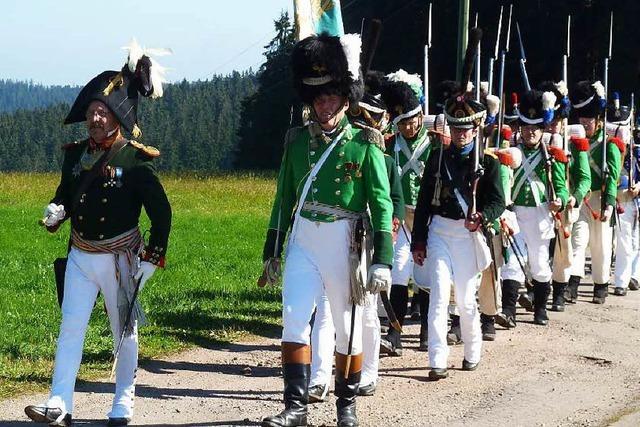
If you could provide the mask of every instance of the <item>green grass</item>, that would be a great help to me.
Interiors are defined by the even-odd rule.
[[[261,251],[275,186],[273,176],[231,175],[202,178],[170,176],[161,177],[173,208],[173,224],[169,244],[166,270],[157,272],[144,289],[141,297],[149,323],[140,332],[141,358],[150,358],[178,351],[194,345],[211,346],[239,339],[249,334],[277,336],[280,323],[280,292],[278,288],[258,289],[255,282],[261,267]],[[58,176],[51,174],[0,174],[0,398],[45,388],[49,385],[60,318],[51,263],[56,258],[65,254],[69,228],[68,223],[55,234],[49,234],[37,224],[58,182]],[[94,310],[87,335],[80,378],[89,379],[102,375],[110,368],[111,339],[106,315],[100,299]],[[142,231],[150,228],[143,214]]]

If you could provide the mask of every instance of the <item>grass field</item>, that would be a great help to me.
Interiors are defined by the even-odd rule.
[[[173,225],[170,238],[166,270],[157,272],[144,289],[141,298],[150,323],[140,331],[141,358],[149,358],[183,349],[192,345],[206,346],[237,339],[246,334],[274,335],[279,331],[280,293],[278,288],[258,289],[254,283],[260,271],[262,246],[275,184],[271,177],[240,175],[203,178],[166,176],[162,179],[173,208]],[[68,223],[55,234],[49,234],[36,223],[58,184],[58,176],[50,174],[0,174],[0,398],[45,388],[49,385],[60,318],[51,263],[56,258],[65,254],[69,228]],[[88,379],[105,373],[109,369],[112,345],[107,319],[100,298],[94,310],[86,340],[80,378]],[[142,230],[148,229],[148,222],[143,215]]]

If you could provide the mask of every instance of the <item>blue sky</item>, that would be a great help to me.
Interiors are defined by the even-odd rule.
[[[0,79],[27,80],[45,84],[84,84],[95,75],[106,69],[119,69],[126,58],[126,52],[119,49],[135,36],[141,45],[152,47],[171,47],[174,55],[160,58],[159,62],[170,69],[168,76],[169,81],[205,79],[212,74],[226,74],[233,70],[255,69],[261,64],[263,47],[274,36],[273,23],[282,10],[288,10],[291,17],[293,0],[109,0],[105,1],[53,0],[2,0],[3,24],[0,28]]]

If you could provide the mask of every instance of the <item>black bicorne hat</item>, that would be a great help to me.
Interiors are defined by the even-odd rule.
[[[122,126],[136,138],[142,135],[137,123],[138,119],[137,115],[139,96],[150,97],[162,97],[162,86],[164,69],[147,56],[134,39],[128,47],[129,55],[125,64],[120,71],[104,71],[95,77],[81,90],[64,121],[64,125],[85,121],[87,108],[92,101],[102,101],[116,117]]]
[[[359,36],[350,34],[340,37],[323,33],[319,35],[312,35],[300,41],[294,46],[291,57],[291,63],[294,86],[301,100],[306,104],[311,105],[318,96],[328,94],[338,94],[348,98],[351,104],[356,104],[363,95],[364,89],[359,69],[360,43]]]
[[[574,110],[576,110],[578,117],[592,118],[599,117],[603,112],[606,104],[604,88],[600,81],[593,82],[589,81],[579,81],[571,93],[571,100]]]

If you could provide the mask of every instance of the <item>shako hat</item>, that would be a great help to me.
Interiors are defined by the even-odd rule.
[[[606,104],[605,93],[604,87],[600,81],[593,82],[589,81],[579,81],[571,93],[571,99],[574,110],[576,110],[578,117],[593,118],[600,116],[603,112]]]
[[[620,100],[620,96],[618,92],[614,92],[612,100],[607,107],[607,122],[617,125],[624,126],[630,125],[631,117],[631,112],[628,106],[621,105]]]
[[[157,98],[163,95],[164,70],[150,55],[160,56],[172,53],[169,49],[142,49],[134,38],[124,49],[128,51],[128,59],[120,71],[104,71],[88,82],[79,93],[64,121],[64,125],[85,121],[87,108],[92,101],[101,101],[108,107],[118,120],[121,125],[137,139],[141,134],[137,115],[139,96]]]
[[[329,94],[338,94],[348,98],[351,104],[355,105],[362,97],[364,88],[360,74],[360,64],[361,42],[359,35],[355,34],[347,34],[341,37],[332,36],[327,33],[322,33],[318,35],[312,35],[297,42],[292,51],[291,60],[294,87],[300,98],[305,104],[311,105],[317,96]]]

